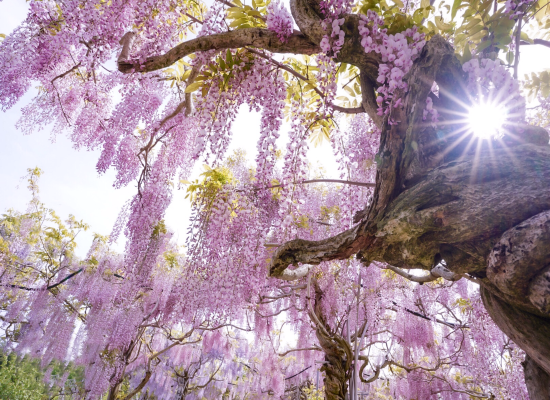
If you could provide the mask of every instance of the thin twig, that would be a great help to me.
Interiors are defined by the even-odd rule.
[[[1,284],[0,286],[1,286],[20,289],[30,291],[39,291],[50,290],[60,285],[73,277],[84,270],[82,268],[77,271],[69,275],[60,281],[55,284],[42,288],[31,288],[18,285],[8,284]]]

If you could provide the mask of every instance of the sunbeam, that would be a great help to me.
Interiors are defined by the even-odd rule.
[[[501,105],[490,103],[480,103],[472,105],[468,114],[468,123],[470,131],[479,138],[488,139],[500,136],[502,132],[502,127],[506,119],[507,115],[505,108]]]

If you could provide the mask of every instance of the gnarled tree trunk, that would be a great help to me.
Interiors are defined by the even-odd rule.
[[[355,254],[367,265],[372,261],[382,261],[397,267],[431,270],[442,258],[455,274],[467,274],[480,283],[487,310],[499,327],[515,341],[541,370],[550,374],[550,150],[547,131],[531,126],[509,126],[507,135],[501,140],[490,141],[456,133],[464,130],[464,122],[444,110],[463,111],[468,99],[463,90],[465,78],[451,46],[436,35],[427,44],[408,75],[408,92],[396,94],[402,98],[401,106],[392,109],[389,118],[399,122],[395,125],[383,124],[378,160],[376,187],[372,203],[358,215],[358,225],[332,238],[317,242],[296,239],[280,246],[272,260],[270,274],[279,277],[289,264],[306,263],[313,264],[334,259],[343,259]],[[440,95],[433,102],[442,111],[438,128],[422,122],[422,114],[434,80],[439,85]],[[544,374],[529,373],[530,385],[544,386]]]
[[[351,365],[353,358],[351,348],[347,341],[343,337],[329,327],[323,315],[321,304],[323,293],[317,284],[316,280],[313,278],[314,293],[314,305],[310,313],[312,313],[311,318],[314,322],[316,326],[316,334],[320,346],[325,354],[325,361],[321,369],[325,376],[324,378],[325,394],[327,400],[345,400],[348,392],[348,383],[351,376]]]
[[[527,355],[523,363],[525,380],[529,395],[531,399],[550,399],[550,375],[540,368],[536,362]]]
[[[346,15],[341,29],[345,32],[345,41],[335,61],[350,63],[359,68],[362,93],[362,107],[382,130],[374,196],[368,207],[358,212],[355,227],[334,237],[315,242],[296,239],[281,245],[271,260],[270,275],[281,277],[289,264],[313,264],[357,255],[367,265],[372,261],[382,261],[397,267],[431,270],[440,260],[445,260],[448,269],[457,274],[466,274],[478,280],[487,309],[494,320],[528,355],[529,369],[532,362],[550,374],[550,268],[547,213],[550,209],[550,150],[547,131],[533,126],[509,126],[507,135],[499,142],[477,139],[465,133],[465,118],[469,99],[465,91],[466,77],[451,45],[438,35],[429,40],[405,78],[408,90],[394,93],[394,97],[401,100],[383,121],[376,114],[375,88],[380,60],[380,54],[364,52],[358,30],[359,15]],[[125,73],[158,70],[189,54],[202,51],[250,46],[278,53],[312,54],[320,52],[321,38],[328,33],[322,29],[319,0],[291,0],[291,12],[301,32],[292,34],[284,44],[273,31],[259,28],[249,28],[192,39],[177,46],[163,55],[150,57],[145,62],[126,60],[132,36],[126,37],[118,68]],[[345,386],[339,387],[342,374],[338,363],[346,360],[331,334],[324,331],[318,338],[327,354],[327,397],[341,399],[345,394]],[[436,127],[423,121],[423,113],[429,95],[441,116]],[[529,373],[530,382],[543,382],[543,374]],[[438,98],[430,92],[435,81],[440,89]]]

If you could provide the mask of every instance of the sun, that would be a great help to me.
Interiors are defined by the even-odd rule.
[[[501,105],[489,103],[478,103],[471,106],[468,115],[468,122],[470,131],[476,136],[483,139],[490,139],[501,135],[502,128],[507,116],[506,109]]]

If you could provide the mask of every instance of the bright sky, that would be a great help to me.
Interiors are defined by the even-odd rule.
[[[48,129],[26,136],[16,129],[15,125],[21,114],[21,107],[29,103],[34,94],[31,90],[18,104],[5,113],[0,113],[0,191],[0,214],[11,207],[23,212],[30,197],[26,188],[26,182],[20,179],[26,174],[27,168],[39,167],[45,172],[40,183],[42,201],[49,207],[55,209],[63,218],[71,214],[91,225],[91,231],[82,235],[79,239],[79,255],[84,256],[91,242],[93,233],[109,234],[123,204],[135,194],[135,185],[120,189],[113,189],[114,173],[110,171],[100,177],[94,168],[100,152],[76,151],[67,137],[59,136],[53,142]],[[245,150],[252,161],[255,156],[255,147],[258,136],[260,121],[259,114],[249,112],[243,107],[233,126],[234,135],[230,150],[241,148]],[[167,225],[175,232],[179,243],[182,245],[190,210],[189,204],[183,191],[177,191],[166,216]],[[10,34],[25,17],[28,4],[23,0],[2,0],[0,4],[0,33]],[[543,60],[550,60],[550,49],[539,46],[523,46],[521,56],[520,75],[550,67],[550,63],[542,64]],[[326,143],[319,148],[310,151],[311,159],[314,165],[323,165],[330,175],[335,165],[330,146]],[[287,136],[283,134],[277,145],[282,149]]]

